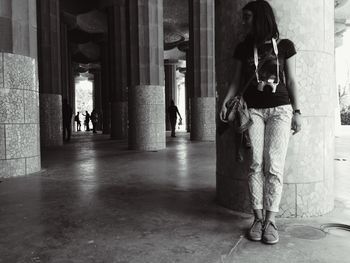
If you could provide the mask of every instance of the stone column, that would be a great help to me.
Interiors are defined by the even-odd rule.
[[[125,0],[120,0],[115,5],[108,7],[109,53],[110,62],[111,84],[110,88],[111,94],[111,137],[115,139],[122,139],[127,138],[128,130],[128,113],[127,90],[127,38],[126,31],[127,27],[126,22],[126,13]]]
[[[193,80],[194,91],[191,103],[191,140],[210,141],[215,141],[215,77],[214,42],[214,1],[210,0],[191,0],[189,5],[190,21],[190,50],[192,62],[189,66],[194,68],[189,70],[193,70]]]
[[[67,25],[61,21],[60,26],[60,33],[61,55],[61,84],[62,98],[67,98],[70,103],[73,109],[72,101],[73,102],[70,98],[71,86],[71,61],[69,49],[68,36],[68,32]]]
[[[45,147],[63,145],[62,101],[61,76],[60,23],[59,0],[38,0],[38,31],[39,77],[40,103],[41,146]]]
[[[97,112],[99,117],[98,120],[97,130],[102,130],[102,120],[101,116],[102,112],[102,105],[101,86],[101,73],[100,69],[93,69],[95,70],[90,70],[94,75],[94,80],[93,84],[94,96],[93,100],[94,102],[94,108],[95,108]]]
[[[336,89],[334,79],[334,0],[320,1],[316,0],[310,1],[294,0],[286,2],[275,0],[269,0],[275,11],[282,38],[290,38],[295,44],[297,49],[296,62],[296,79],[303,119],[302,131],[291,138],[288,151],[284,177],[284,186],[283,195],[280,207],[280,216],[287,217],[301,217],[322,215],[332,210],[334,201],[333,194],[334,123],[334,110]],[[235,162],[235,148],[232,130],[228,130],[221,135],[217,134],[217,199],[224,206],[241,211],[250,211],[247,184],[248,162],[249,162],[247,153],[243,164]],[[221,103],[226,93],[232,70],[232,57],[235,45],[240,41],[237,37],[240,20],[240,12],[242,8],[248,1],[223,1],[217,1],[216,12],[216,59],[217,87]]]
[[[164,79],[163,30],[163,0],[130,0],[128,8],[129,30],[129,40],[130,50],[129,54],[130,70],[129,115],[129,146],[132,149],[145,150],[157,150],[165,148],[165,120],[164,122],[165,110]]]
[[[165,79],[165,110],[167,110],[170,105],[172,99],[176,104],[176,95],[177,97],[176,91],[177,87],[176,72],[176,68],[178,61],[176,60],[166,60],[164,61]],[[168,117],[167,111],[166,113],[166,130],[171,130],[170,122]]]
[[[38,80],[37,69],[37,43],[36,4],[36,0],[25,0],[21,1],[7,0],[0,0],[0,26],[2,36],[0,40],[0,177],[9,177],[18,176],[40,171],[41,167],[40,154],[39,102]]]
[[[103,128],[102,130],[103,134],[110,134],[111,121],[110,116],[111,107],[110,106],[110,88],[109,90],[110,84],[110,75],[109,71],[108,54],[108,48],[107,43],[102,43],[101,46],[102,53],[101,72],[101,88],[102,110],[102,124]]]
[[[186,122],[187,132],[191,132],[191,99],[193,96],[193,55],[190,49],[189,48],[189,41],[188,41],[181,43],[178,47],[179,50],[185,52],[186,54],[186,63],[185,84],[185,93],[186,101],[185,105],[186,109]]]

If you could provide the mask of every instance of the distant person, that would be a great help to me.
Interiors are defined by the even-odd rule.
[[[68,104],[67,99],[64,99],[63,102],[62,112],[63,122],[63,139],[67,141],[69,141],[71,136],[71,128],[72,122],[71,124],[73,113],[72,107]]]
[[[77,116],[76,114],[74,120],[76,123],[77,127],[77,131],[81,131],[81,122],[79,117],[80,113],[81,112],[77,112]]]
[[[91,115],[90,117],[90,115],[87,110],[86,112],[85,110],[85,115],[83,114],[81,115],[85,116],[84,125],[85,125],[85,129],[86,131],[90,131],[89,124]]]
[[[171,104],[168,109],[168,114],[171,126],[171,137],[176,137],[175,135],[175,131],[177,119],[177,115],[179,115],[181,123],[182,119],[177,107],[172,99]]]
[[[94,133],[98,132],[96,130],[98,122],[98,114],[96,110],[94,108],[93,111],[92,111],[90,116],[93,127],[93,133]]]

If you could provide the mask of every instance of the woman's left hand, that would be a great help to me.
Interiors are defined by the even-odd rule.
[[[301,115],[297,113],[295,113],[294,115],[293,113],[291,128],[293,131],[293,135],[294,135],[300,131],[301,129]]]

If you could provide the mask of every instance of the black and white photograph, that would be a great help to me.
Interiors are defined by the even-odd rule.
[[[350,239],[350,0],[0,0],[0,263],[334,263],[349,263]]]

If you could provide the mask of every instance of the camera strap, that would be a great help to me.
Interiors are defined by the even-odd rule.
[[[271,42],[273,47],[273,50],[276,56],[276,61],[277,81],[276,85],[278,85],[280,82],[279,70],[280,64],[279,66],[278,52],[278,48],[277,44],[278,44],[275,38],[272,38]],[[254,47],[254,56],[255,72],[256,78],[258,83],[262,82],[261,81],[259,77],[259,71],[258,73],[260,67],[258,67],[259,63],[259,59],[258,50],[255,44]],[[271,54],[269,53],[266,55],[268,56]],[[267,58],[268,57],[264,58],[267,59]]]
[[[245,92],[248,87],[255,77],[256,77],[254,73],[246,82],[242,89],[240,89],[237,93],[237,95],[242,96]],[[263,57],[263,59],[259,62],[257,67],[257,71],[259,71],[263,65],[264,65],[267,60],[267,57],[271,54],[272,50],[271,48],[264,59]],[[280,41],[280,40],[279,38],[276,42],[276,47],[277,49],[277,45]],[[279,63],[278,61],[277,63]],[[277,51],[278,53],[278,50]]]

